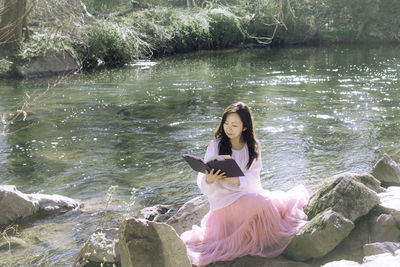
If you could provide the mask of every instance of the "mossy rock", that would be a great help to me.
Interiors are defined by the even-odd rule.
[[[309,218],[310,219],[314,217],[321,212],[329,208],[344,215],[347,218],[354,222],[358,218],[366,214],[380,202],[377,192],[374,190],[380,190],[379,182],[369,174],[362,174],[344,173],[332,177],[312,196],[310,202],[305,211]]]
[[[321,258],[331,251],[343,240],[347,237],[354,227],[354,223],[341,214],[331,210],[325,210],[325,211],[317,215],[302,228],[296,235],[285,251],[283,255],[295,260],[304,261],[313,258]]]

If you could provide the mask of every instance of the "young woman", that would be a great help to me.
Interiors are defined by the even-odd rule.
[[[308,194],[304,186],[298,186],[286,192],[280,191],[271,192],[263,189],[260,182],[260,173],[262,166],[260,145],[255,136],[251,112],[244,103],[238,102],[227,107],[222,115],[222,119],[215,133],[215,139],[208,145],[205,156],[205,162],[218,155],[231,155],[242,169],[244,176],[228,178],[219,170],[214,170],[198,175],[197,182],[203,194],[207,195],[210,205],[210,210],[201,221],[201,227],[194,225],[191,230],[183,233],[181,237],[187,247],[187,251],[192,264],[202,266],[213,262],[230,260],[247,255],[266,257],[274,257],[282,253],[300,227],[304,225],[307,218],[303,211],[308,201]]]

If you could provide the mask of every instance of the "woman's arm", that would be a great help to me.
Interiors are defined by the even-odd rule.
[[[203,194],[208,195],[213,191],[212,186],[212,184],[215,182],[210,180],[208,184],[206,179],[207,177],[205,173],[199,173],[197,179],[197,183],[200,189]],[[213,140],[208,146],[205,154],[204,161],[206,162],[211,158],[217,155],[218,153],[218,142],[215,141],[217,140]]]
[[[259,148],[258,154],[258,158],[253,160],[252,164],[248,170],[244,170],[244,176],[229,178],[222,179],[225,183],[229,189],[240,191],[254,191],[252,190],[261,188],[260,175],[260,173],[262,168],[262,164],[260,146],[258,146]]]

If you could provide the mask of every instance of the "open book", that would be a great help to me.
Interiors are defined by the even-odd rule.
[[[221,173],[225,172],[226,177],[233,177],[244,176],[242,171],[234,159],[233,159],[228,155],[220,155],[210,160],[206,164],[201,158],[186,154],[181,155],[185,160],[191,167],[194,170],[203,173],[207,170],[209,171],[212,169],[217,170],[221,170]]]

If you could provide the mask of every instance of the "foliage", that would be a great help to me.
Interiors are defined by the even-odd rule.
[[[211,39],[210,26],[206,12],[195,12],[188,14],[182,10],[181,12],[171,12],[169,16],[170,24],[167,29],[171,37],[171,41],[175,51],[186,51],[191,50],[206,49],[211,47]]]
[[[291,28],[289,28],[288,32],[294,40],[296,37],[296,30],[299,25],[302,25],[304,30],[304,39],[334,42],[346,42],[365,41],[369,42],[380,41],[400,41],[400,20],[398,15],[400,12],[400,2],[395,0],[359,0],[355,1],[337,0],[291,0],[292,7],[295,11],[296,17]]]
[[[226,9],[219,8],[215,9],[209,11],[208,17],[210,18],[210,30],[212,38],[213,47],[219,48],[223,48],[235,44],[239,43],[243,41],[245,37],[245,35],[238,17]]]
[[[136,13],[131,17],[131,22],[141,26],[142,32],[145,32],[144,40],[149,43],[153,44],[152,49],[157,54],[163,54],[202,49],[221,48],[242,42],[244,39],[244,34],[239,17],[235,15],[226,9],[221,8],[208,10],[196,9],[191,10],[183,9],[178,9],[158,8],[156,9],[143,12],[141,16]]]
[[[42,56],[52,52],[55,52],[64,50],[68,50],[74,53],[74,49],[68,44],[59,38],[54,38],[50,39],[47,35],[33,35],[28,41],[24,42],[21,51],[17,56],[17,59],[20,64],[25,64],[29,62],[34,58]]]
[[[132,61],[134,57],[135,59],[149,52],[149,46],[141,37],[137,30],[125,21],[123,20],[118,21],[114,20],[106,20],[101,23],[90,26],[86,30],[88,38],[85,43],[86,53],[80,50],[81,55],[84,55],[83,61],[87,65],[83,66],[87,68],[96,67],[100,63],[108,67],[121,66]]]
[[[12,62],[8,61],[9,60],[2,58],[4,59],[0,59],[0,79],[2,76],[6,76],[10,73],[12,66]]]
[[[23,62],[27,62],[32,58],[54,51],[67,49],[73,52],[82,62],[84,69],[96,67],[100,63],[107,66],[120,66],[138,58],[162,55],[186,51],[229,47],[244,42],[256,42],[267,45],[272,42],[287,43],[353,42],[358,41],[370,42],[377,41],[400,41],[400,2],[396,0],[256,0],[196,0],[197,8],[186,9],[186,0],[135,0],[133,10],[131,0],[84,0],[88,10],[114,14],[105,19],[103,15],[94,16],[82,15],[80,0],[39,1],[33,0],[34,8],[29,16],[30,37],[23,43],[19,58]],[[117,16],[113,12],[129,8],[131,12],[123,16]],[[0,11],[5,1],[0,0]]]
[[[125,8],[128,8],[132,6],[130,0],[85,0],[83,1],[90,13],[91,12],[96,11],[94,12],[110,13],[115,12],[121,10]]]
[[[88,47],[88,55],[89,61],[95,61],[102,60],[106,66],[118,66],[130,61],[131,57],[131,49],[127,41],[127,37],[117,25],[105,22],[104,23],[92,26],[89,30]]]

